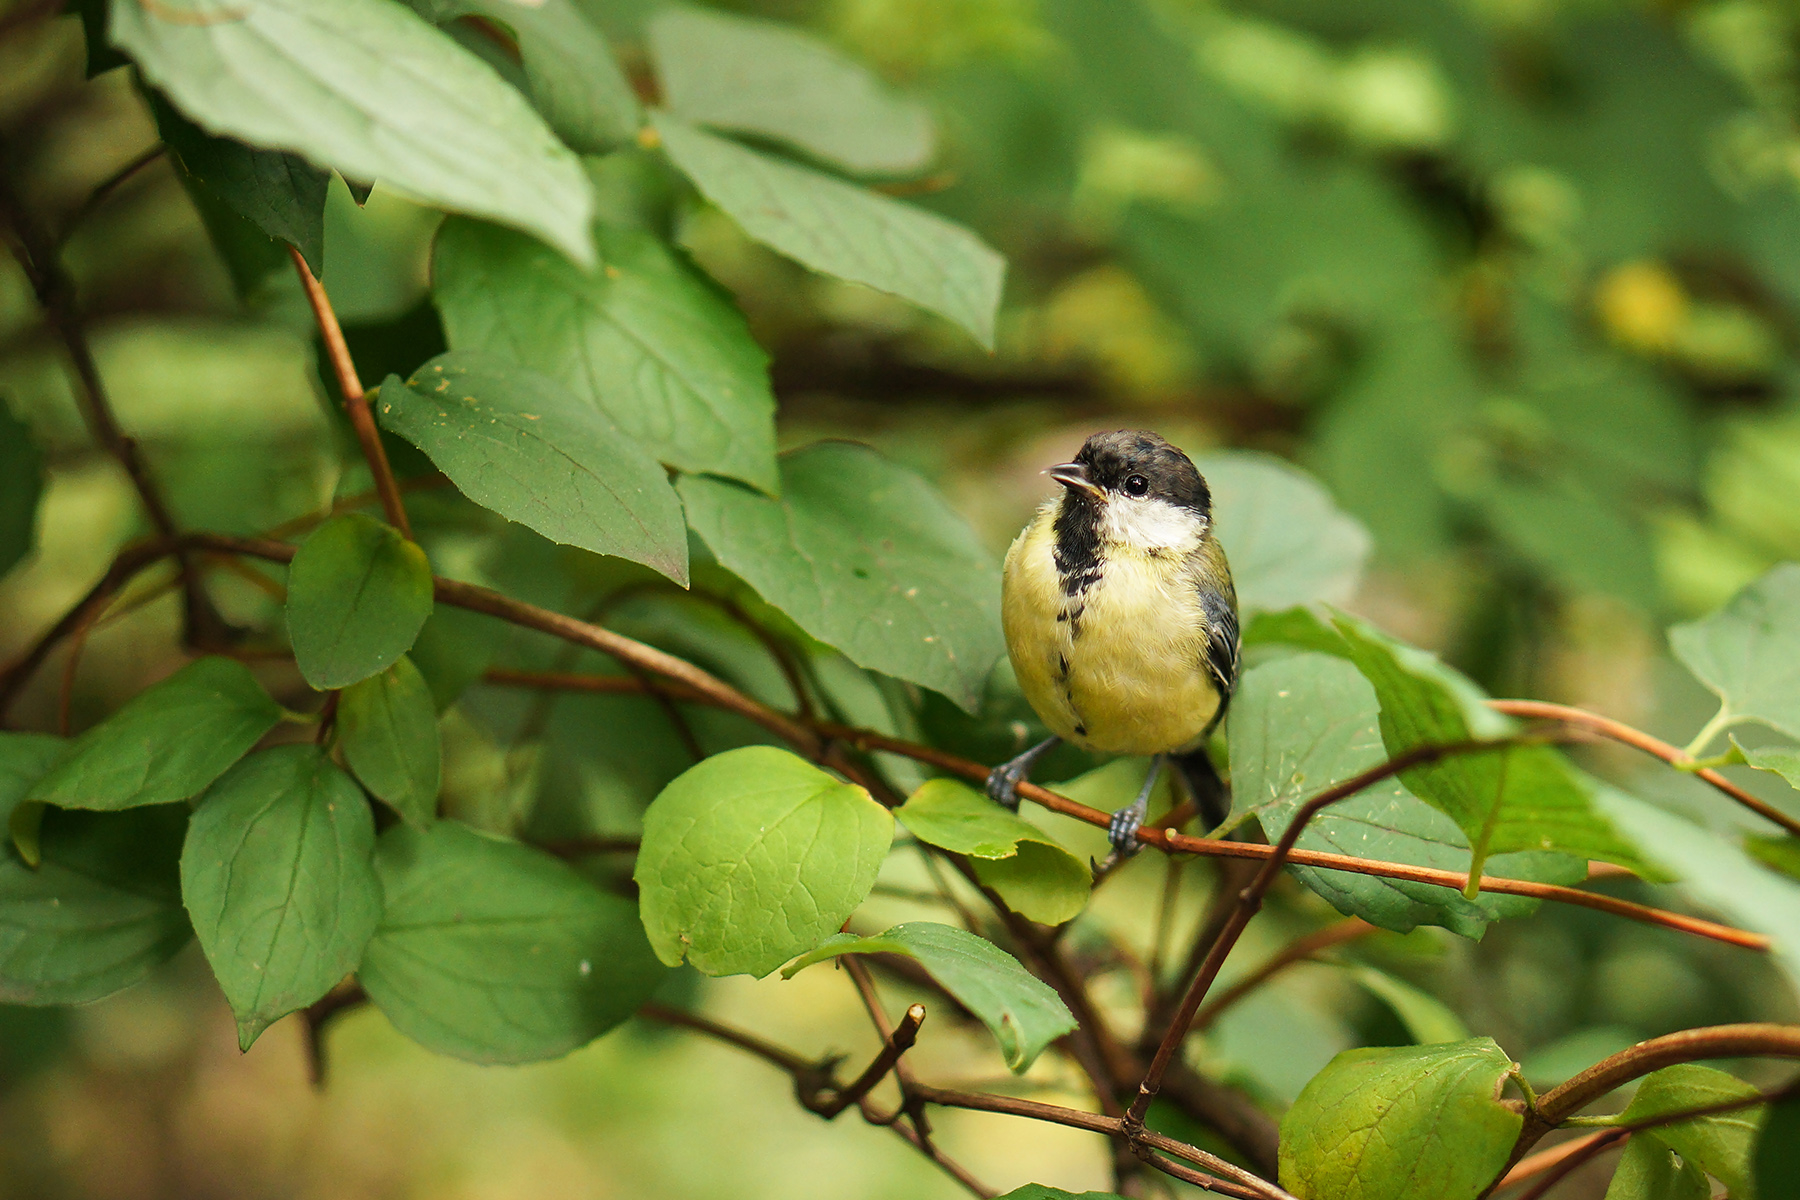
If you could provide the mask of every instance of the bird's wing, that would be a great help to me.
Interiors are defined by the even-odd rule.
[[[1206,664],[1218,687],[1222,700],[1230,697],[1235,688],[1239,669],[1241,636],[1235,596],[1230,592],[1221,593],[1209,590],[1201,592],[1201,602],[1209,623],[1209,635],[1206,647]]]

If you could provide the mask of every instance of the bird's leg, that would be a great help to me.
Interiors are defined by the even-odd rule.
[[[1017,812],[1020,802],[1017,792],[1018,783],[1028,778],[1030,771],[1037,760],[1061,742],[1058,736],[1052,736],[991,771],[986,782],[986,794],[995,802],[1010,811]]]
[[[1152,757],[1149,769],[1140,792],[1132,803],[1114,813],[1109,824],[1108,835],[1115,858],[1128,856],[1138,850],[1136,835],[1146,815],[1148,800],[1160,775],[1165,756],[1159,754]]]

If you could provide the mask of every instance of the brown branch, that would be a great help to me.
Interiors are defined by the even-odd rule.
[[[323,286],[315,277],[298,250],[290,245],[288,250],[315,317],[327,357],[331,363],[343,397],[346,410],[370,470],[388,521],[410,541],[413,535],[397,483],[337,318]]]
[[[1376,932],[1376,927],[1352,916],[1296,940],[1199,1009],[1192,1022],[1191,1031],[1202,1031],[1209,1027],[1224,1011],[1289,967],[1312,959],[1322,951]]]
[[[368,1000],[368,994],[355,979],[351,978],[343,981],[301,1012],[305,1035],[309,1080],[316,1087],[324,1084],[325,1064],[322,1039],[324,1029],[331,1020],[346,1010],[359,1006]]]
[[[1580,1153],[1596,1140],[1607,1137],[1617,1131],[1611,1130],[1601,1130],[1575,1138],[1521,1159],[1494,1184],[1490,1190],[1498,1190],[1518,1185],[1544,1172],[1555,1168],[1571,1155]]]
[[[1685,751],[1621,722],[1583,709],[1547,702],[1527,700],[1490,700],[1489,706],[1499,712],[1521,717],[1558,721],[1590,730],[1610,739],[1646,752],[1671,765],[1680,766],[1693,761]],[[1691,773],[1740,804],[1796,836],[1800,836],[1800,820],[1756,797],[1715,770],[1704,768]]]
[[[886,1038],[881,1050],[858,1077],[828,1099],[823,1099],[811,1110],[827,1119],[833,1118],[852,1104],[859,1104],[871,1089],[897,1067],[902,1055],[913,1046],[926,1014],[925,1005],[915,1003],[910,1006],[899,1024]]]

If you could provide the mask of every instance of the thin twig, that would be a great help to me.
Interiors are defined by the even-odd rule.
[[[1499,1190],[1518,1185],[1546,1171],[1553,1169],[1570,1156],[1582,1152],[1594,1141],[1606,1137],[1616,1131],[1602,1130],[1571,1139],[1548,1149],[1532,1154],[1521,1160],[1503,1175],[1489,1190]]]
[[[848,1106],[860,1103],[864,1096],[891,1071],[895,1069],[904,1053],[913,1046],[926,1014],[925,1005],[915,1003],[909,1007],[898,1026],[886,1037],[882,1049],[858,1077],[828,1099],[821,1100],[813,1110],[819,1115],[828,1119],[834,1118]]]
[[[1489,706],[1499,712],[1527,718],[1553,720],[1589,729],[1603,736],[1646,752],[1672,765],[1679,766],[1692,761],[1685,751],[1623,723],[1583,709],[1547,702],[1527,700],[1490,700]],[[1693,774],[1745,807],[1784,829],[1791,835],[1800,836],[1800,820],[1761,800],[1711,768],[1701,768]]]
[[[388,521],[411,541],[413,535],[397,483],[337,318],[324,289],[296,248],[288,246],[289,253],[315,316],[327,357],[331,363],[351,422],[372,475]]]
[[[116,191],[144,168],[162,158],[168,149],[159,142],[134,157],[94,188],[83,202],[65,221],[58,239],[59,244],[66,243],[71,234]]]
[[[1359,918],[1350,917],[1295,940],[1260,966],[1233,984],[1197,1011],[1189,1032],[1204,1031],[1226,1010],[1288,967],[1310,960],[1325,950],[1376,932],[1376,927]]]

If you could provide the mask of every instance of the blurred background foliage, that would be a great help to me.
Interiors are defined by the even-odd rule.
[[[1259,448],[1309,467],[1374,534],[1376,561],[1351,608],[1452,661],[1494,692],[1582,703],[1684,743],[1713,703],[1666,659],[1662,627],[1715,606],[1800,542],[1800,7],[1782,0],[1240,0],[768,0],[729,7],[807,25],[931,104],[942,148],[926,174],[881,186],[977,228],[1011,263],[996,354],[889,296],[812,276],[747,240],[645,150],[587,160],[608,220],[669,230],[736,298],[771,357],[784,445],[832,434],[866,440],[928,473],[999,554],[1043,491],[1038,471],[1099,427],[1153,426],[1192,450]],[[554,1065],[486,1070],[426,1055],[365,1009],[332,1028],[329,1088],[313,1092],[291,1020],[238,1057],[227,1012],[193,947],[148,985],[75,1013],[0,1009],[0,1197],[913,1197],[958,1193],[901,1145],[864,1126],[827,1128],[786,1101],[783,1079],[730,1051],[636,1025]],[[369,484],[354,460],[292,276],[232,277],[168,162],[153,158],[96,197],[95,189],[156,145],[156,123],[125,69],[87,76],[82,22],[15,0],[0,9],[0,170],[60,238],[121,423],[138,439],[184,524],[244,533],[277,529]],[[1749,956],[1576,910],[1550,910],[1467,943],[1435,930],[1374,938],[1287,977],[1208,1033],[1203,1058],[1277,1111],[1339,1048],[1399,1041],[1428,1016],[1496,1037],[1543,1084],[1639,1038],[1697,1024],[1795,1012],[1778,980]],[[14,262],[0,258],[0,507],[42,501],[34,545],[0,545],[0,653],[10,656],[71,604],[142,525],[127,481],[83,434],[58,345]],[[546,839],[631,832],[644,800],[691,759],[646,701],[474,689],[447,714],[447,812]],[[429,488],[411,500],[422,537],[442,573],[483,580],[687,654],[784,706],[781,673],[721,603],[779,624],[721,572],[692,600],[519,532]],[[444,346],[426,278],[437,215],[379,187],[363,206],[332,182],[323,273],[366,381],[411,369]],[[813,1051],[869,1052],[869,1036],[831,971],[787,982],[677,978],[682,997],[729,1000],[737,1020]],[[1105,1185],[1103,1149],[1085,1135],[972,1114],[943,1115],[945,1146],[988,1181]],[[178,607],[160,575],[93,635],[73,684],[78,728],[168,668]],[[417,655],[438,683],[490,661],[574,666],[553,648],[456,617],[434,621]],[[838,707],[867,724],[951,723],[939,700],[917,712],[821,646],[814,669]],[[1164,879],[1146,860],[1105,891],[1081,922],[1141,944]],[[583,0],[645,88],[647,0]],[[1291,886],[1247,944],[1246,962],[1331,914]],[[268,577],[247,568],[213,577],[228,616],[267,621],[276,608]],[[923,1071],[963,1076],[980,1055],[977,1033],[937,1027],[919,1050]],[[1713,824],[1734,820],[1667,771],[1639,785]],[[16,711],[27,728],[54,725],[58,658]],[[727,714],[691,712],[706,750],[755,739]],[[1096,961],[1099,993],[1129,1007],[1127,971]],[[1079,1095],[1048,1058],[1024,1086]],[[914,880],[890,866],[887,905],[902,919]],[[990,714],[991,758],[1012,738],[1004,695]],[[480,30],[459,29],[466,45],[511,70]],[[1637,764],[1599,754],[1588,764],[1620,776]],[[1185,866],[1196,908],[1211,868]],[[395,443],[403,472],[429,466]]]

